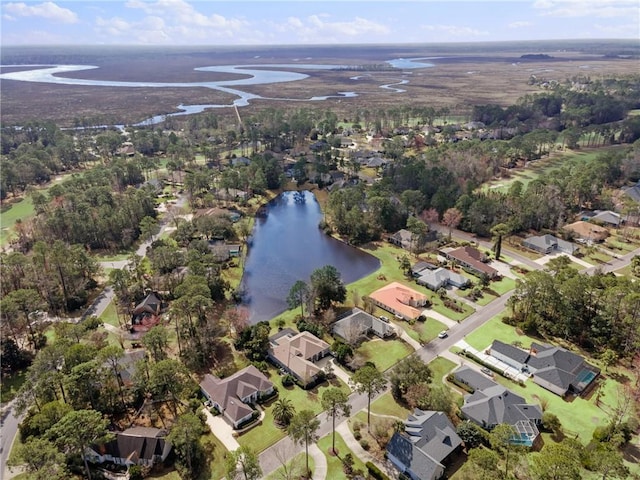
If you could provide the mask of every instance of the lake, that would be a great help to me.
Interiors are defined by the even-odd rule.
[[[309,282],[310,274],[316,269],[328,264],[333,265],[341,274],[343,282],[347,284],[359,279],[377,270],[380,265],[379,260],[371,255],[326,235],[318,226],[324,216],[314,195],[307,192],[284,192],[266,205],[265,214],[256,218],[251,245],[245,263],[245,268],[242,282],[245,293],[245,303],[249,310],[251,323],[271,319],[288,309],[286,301],[291,286],[298,280]]]

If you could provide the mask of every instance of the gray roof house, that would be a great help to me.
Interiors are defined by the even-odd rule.
[[[466,385],[475,391],[476,390],[483,390],[496,385],[496,383],[481,373],[467,366],[462,366],[452,373],[455,379],[459,382]]]
[[[491,349],[491,355],[521,370],[532,374],[534,382],[544,388],[560,396],[564,396],[570,393],[580,394],[599,376],[600,370],[584,361],[583,357],[560,347],[544,344],[532,343],[528,351],[494,340]]]
[[[428,262],[422,261],[420,261],[416,263],[411,267],[411,272],[414,277],[417,277],[421,275],[419,274],[425,270],[434,270],[438,268],[438,266]]]
[[[447,464],[461,448],[462,442],[451,422],[443,412],[431,411],[424,411],[416,409],[405,422],[405,432],[395,432],[387,447],[387,457],[398,470],[407,477],[414,480],[437,480],[443,476]]]
[[[439,268],[435,270],[422,270],[415,282],[437,292],[439,288],[451,285],[458,287],[463,287],[469,284],[471,281],[462,275],[458,274],[444,268]]]
[[[628,187],[623,187],[622,190],[625,193],[633,200],[638,203],[640,203],[640,182],[636,183],[638,184]]]
[[[523,246],[532,250],[545,254],[556,252],[561,252],[571,254],[575,253],[577,251],[578,247],[572,243],[558,238],[552,235],[547,234],[540,236],[533,236],[526,239],[522,242]]]
[[[151,466],[163,462],[169,454],[172,448],[171,443],[165,440],[166,432],[157,428],[145,427],[133,427],[121,432],[117,432],[114,440],[103,445],[92,445],[87,453],[87,458],[96,463],[110,462],[120,465],[140,465]]]
[[[621,215],[617,213],[609,210],[605,211],[598,210],[593,212],[594,213],[586,218],[586,219],[600,223],[605,224],[616,227],[619,227],[622,222]],[[583,220],[585,219],[583,216]]]
[[[500,385],[495,384],[487,388],[478,389],[472,394],[465,396],[461,412],[464,417],[484,428],[491,431],[495,426],[505,423],[514,427],[516,434],[512,439],[512,443],[527,446],[532,446],[539,436],[539,431],[537,427],[542,421],[542,409],[537,405],[527,404],[524,398]]]
[[[385,338],[396,334],[395,329],[388,323],[380,319],[357,308],[354,308],[344,317],[334,323],[332,328],[333,334],[341,338],[349,343],[355,342],[362,337],[371,333],[381,338]]]
[[[201,390],[204,395],[229,421],[235,429],[252,417],[254,410],[249,404],[273,393],[274,387],[271,381],[254,366],[251,365],[223,379],[206,373],[200,385]]]
[[[393,244],[407,250],[411,250],[412,247],[414,247],[413,240],[413,235],[410,231],[405,229],[401,229],[388,237],[388,241]],[[429,230],[423,237],[422,240],[418,246],[422,246],[424,243],[434,241],[437,239],[437,231],[433,230]]]

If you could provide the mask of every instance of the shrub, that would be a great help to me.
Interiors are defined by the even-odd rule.
[[[358,431],[354,431],[354,438],[359,441],[361,440],[362,436],[360,430],[356,430]]]
[[[360,440],[360,444],[363,449],[367,451],[369,450],[370,446],[368,440],[363,438],[363,439]]]
[[[296,380],[292,375],[288,374],[286,374],[282,379],[282,385],[286,387],[293,386]]]
[[[376,465],[371,462],[366,462],[366,466],[370,476],[377,480],[389,480],[388,476],[379,469]]]

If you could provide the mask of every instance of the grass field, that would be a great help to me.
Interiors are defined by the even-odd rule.
[[[438,357],[428,364],[432,372],[432,378],[434,383],[438,383],[442,382],[443,378],[454,369],[457,365],[453,362],[443,357]]]
[[[401,326],[402,326],[410,337],[419,342],[427,343],[437,337],[439,332],[447,329],[446,325],[439,321],[428,317],[425,322],[416,322],[413,326],[406,322],[402,322]]]
[[[504,324],[501,320],[505,313],[500,313],[491,319],[482,326],[465,337],[466,342],[477,350],[482,350],[486,348],[492,343],[494,339],[498,339],[506,343],[511,343],[516,341],[520,341],[527,347],[530,343],[531,339],[525,335],[519,335],[514,327]]]
[[[380,371],[385,371],[399,361],[413,352],[413,349],[400,339],[389,339],[385,340],[375,339],[363,343],[355,352],[364,356],[367,361],[373,362]]]
[[[286,473],[284,467],[280,467],[265,477],[265,480],[281,480],[287,478],[302,478],[302,476],[298,474],[299,475],[292,474],[292,472],[304,472],[305,466],[305,453],[303,452],[296,456],[290,461],[286,463]],[[313,458],[309,455],[309,467],[312,472],[315,470],[315,464]]]
[[[113,301],[109,303],[109,304],[100,317],[100,318],[104,323],[109,324],[115,327],[120,327],[116,307]]]
[[[316,443],[327,459],[327,479],[336,480],[346,480],[349,478],[343,471],[342,459],[344,459],[346,455],[350,453],[354,460],[353,469],[366,472],[366,468],[364,464],[348,447],[340,435],[341,434],[336,433],[335,440],[335,447],[337,451],[337,455],[329,454],[332,444],[332,435],[330,434],[324,437]]]
[[[371,412],[378,415],[398,417],[405,420],[410,412],[403,406],[397,403],[390,392],[386,392],[371,403]],[[366,420],[366,408],[365,410],[365,422]]]
[[[26,196],[25,198],[20,198],[16,201],[11,203],[11,207],[2,211],[0,215],[0,245],[3,246],[7,244],[11,239],[13,235],[13,227],[18,219],[24,221],[32,217],[35,213],[35,212],[32,200],[30,196]]]
[[[17,372],[11,375],[4,377],[0,383],[0,403],[5,404],[9,402],[13,399],[24,382],[26,377],[26,370],[21,372]]]

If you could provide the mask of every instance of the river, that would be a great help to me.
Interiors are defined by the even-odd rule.
[[[380,265],[378,258],[326,235],[318,226],[323,216],[321,209],[314,195],[310,192],[298,192],[298,198],[303,201],[296,201],[296,192],[285,192],[267,204],[265,215],[257,217],[252,236],[252,243],[246,259],[242,283],[245,294],[245,302],[249,310],[249,319],[251,323],[271,319],[288,309],[286,301],[291,286],[298,280],[309,281],[310,275],[314,270],[329,264],[337,268],[345,284],[355,281],[377,270]]]

